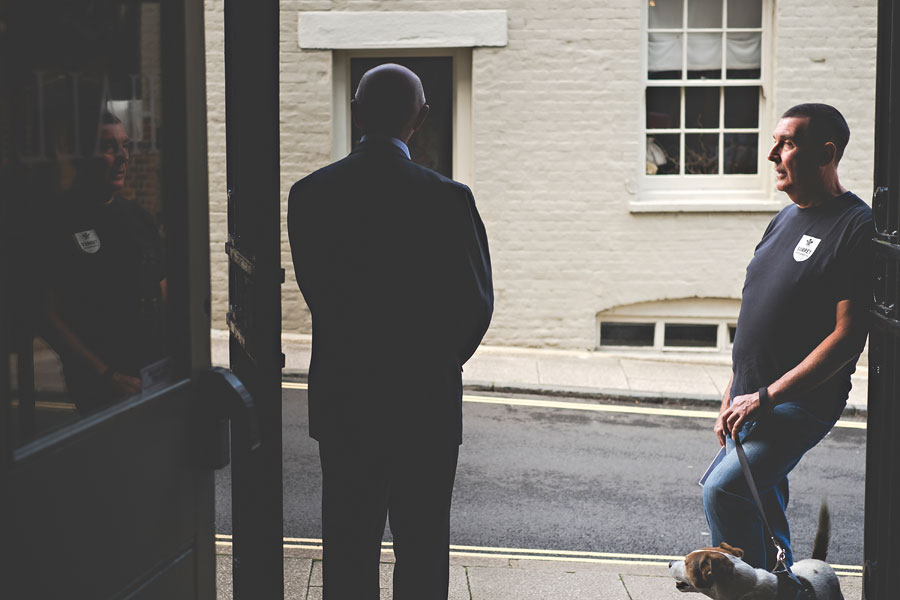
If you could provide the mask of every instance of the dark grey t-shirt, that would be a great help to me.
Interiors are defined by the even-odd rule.
[[[798,364],[834,330],[837,302],[850,298],[857,307],[868,309],[872,302],[871,279],[873,223],[871,209],[854,194],[848,192],[816,207],[800,208],[793,204],[785,208],[770,222],[747,268],[740,313],[733,346],[733,371],[732,397],[754,392],[764,385],[769,385]],[[791,399],[806,404],[811,411],[824,418],[836,418],[844,406],[851,386],[850,379],[856,364],[855,359],[827,381],[800,397]]]

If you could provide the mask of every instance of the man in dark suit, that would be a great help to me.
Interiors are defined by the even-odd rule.
[[[364,73],[351,106],[354,122],[366,135],[349,156],[302,179],[293,186],[289,198],[288,228],[297,280],[312,314],[313,343],[309,383],[310,433],[319,443],[323,479],[324,599],[377,599],[381,540],[387,515],[395,544],[394,598],[423,600],[448,597],[449,510],[462,430],[461,369],[476,349],[489,325],[493,304],[491,272],[486,234],[469,188],[410,161],[406,143],[429,114],[421,82],[411,70],[388,63]]]

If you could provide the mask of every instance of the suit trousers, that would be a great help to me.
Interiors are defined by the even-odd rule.
[[[382,445],[354,443],[320,442],[319,448],[323,479],[322,502],[323,558],[323,600],[377,600],[379,596],[379,563],[386,516],[389,520],[395,558],[393,581],[393,600],[447,600],[449,579],[449,515],[459,447],[454,441],[402,443],[387,441]]]

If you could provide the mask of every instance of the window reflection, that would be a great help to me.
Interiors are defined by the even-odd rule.
[[[160,8],[158,2],[67,0],[42,0],[3,7],[2,53],[18,60],[5,62],[0,73],[0,128],[0,199],[4,204],[3,232],[19,251],[6,258],[19,285],[4,291],[4,310],[14,329],[10,360],[13,418],[19,444],[112,403],[145,392],[165,378],[166,262],[162,213]]]
[[[162,330],[166,287],[165,264],[161,240],[155,219],[137,202],[124,195],[129,168],[132,142],[121,119],[108,110],[101,115],[95,153],[82,164],[72,188],[61,193],[51,211],[46,272],[50,274],[46,295],[46,338],[61,357],[67,391],[81,413],[142,391],[141,368],[163,358]]]

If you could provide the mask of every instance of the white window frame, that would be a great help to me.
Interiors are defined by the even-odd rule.
[[[352,95],[350,77],[350,59],[355,58],[419,57],[451,57],[453,61],[452,174],[452,178],[471,187],[474,180],[472,120],[472,48],[392,48],[371,50],[333,50],[332,80],[333,84],[332,99],[333,128],[332,133],[332,156],[334,160],[339,160],[348,154],[352,146],[351,131],[350,99]]]
[[[761,71],[759,80],[728,80],[648,79],[649,6],[647,2],[642,2],[642,44],[639,128],[638,161],[637,168],[638,194],[630,203],[630,212],[768,212],[780,210],[784,205],[783,200],[775,198],[772,171],[768,168],[769,132],[774,124],[772,95],[774,0],[762,0],[761,45]],[[684,87],[758,86],[760,87],[758,159],[758,173],[754,175],[646,175],[646,142],[648,131],[646,124],[646,91],[648,87],[674,87],[682,89],[681,116],[678,129],[665,132],[684,134]],[[687,11],[690,0],[684,0],[682,27],[655,31],[682,33],[682,65],[687,59],[687,33],[725,33],[725,27],[709,29],[687,29]],[[726,66],[727,52],[723,43],[722,59],[724,76]],[[724,119],[723,94],[720,94],[720,121]],[[727,0],[723,0],[723,22],[727,23]],[[719,153],[724,152],[720,144]]]
[[[615,317],[597,319],[597,350],[602,352],[609,351],[653,351],[699,353],[722,353],[731,351],[732,345],[729,334],[729,327],[735,327],[736,323],[732,320],[715,319],[699,317],[675,317],[652,319],[644,317]],[[603,345],[600,333],[600,328],[603,323],[654,324],[654,339],[652,345]],[[717,340],[715,346],[669,346],[665,344],[665,325],[712,325],[717,327]]]
[[[683,298],[645,302],[620,306],[600,312],[596,316],[596,350],[602,352],[675,352],[698,353],[727,353],[731,351],[732,345],[729,333],[729,327],[735,327],[740,309],[740,301],[732,298]],[[715,347],[665,346],[665,324],[717,325],[717,342]],[[654,324],[654,340],[652,345],[641,346],[623,345],[602,345],[601,328],[603,323]]]

